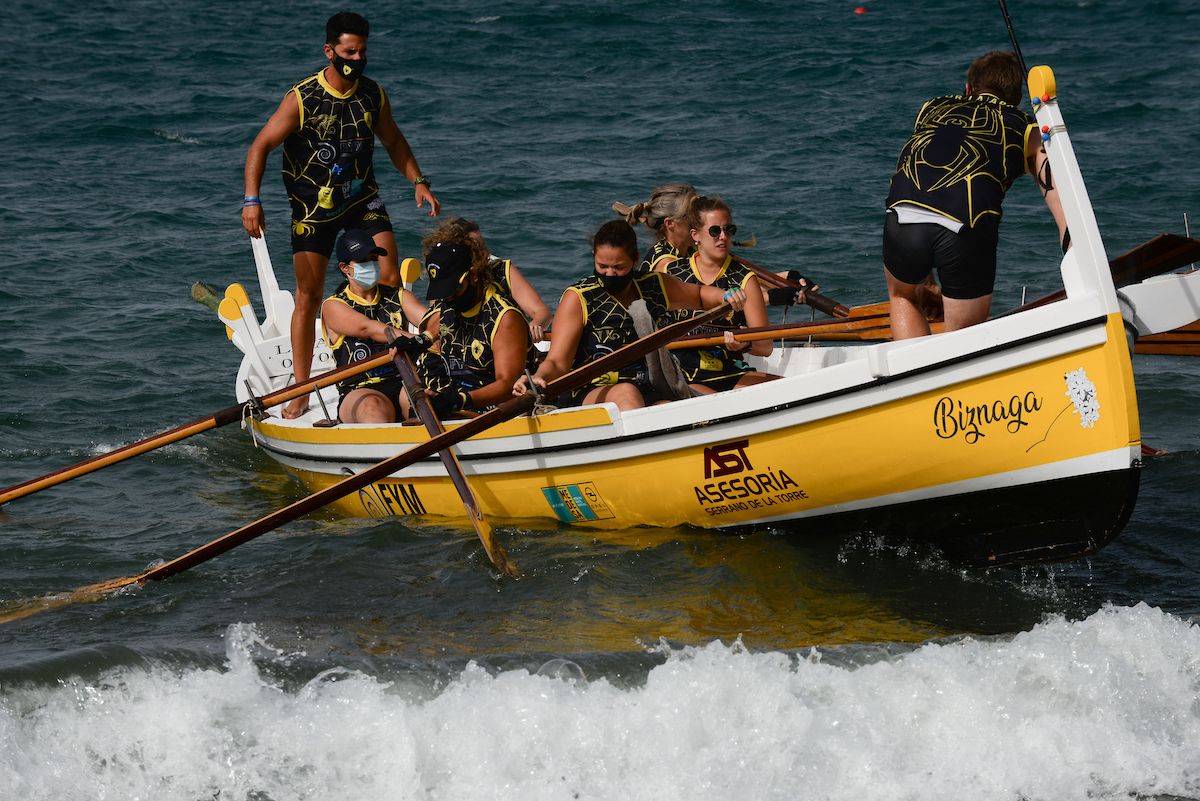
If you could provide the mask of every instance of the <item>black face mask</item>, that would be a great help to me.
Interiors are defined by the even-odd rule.
[[[338,75],[351,82],[357,81],[359,77],[366,68],[367,60],[365,56],[357,60],[350,60],[338,55],[335,50],[334,55],[333,65]]]
[[[623,275],[605,275],[594,270],[594,274],[606,291],[614,295],[618,294],[628,286],[634,277],[633,270]]]
[[[468,287],[461,293],[453,297],[446,298],[444,302],[452,309],[460,314],[465,313],[478,303],[478,291]]]

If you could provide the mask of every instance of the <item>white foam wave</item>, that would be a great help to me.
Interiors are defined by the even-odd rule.
[[[196,145],[201,144],[200,140],[196,138],[188,136],[178,132],[159,129],[154,129],[153,133],[157,136],[168,141],[178,142],[183,144]]]
[[[266,680],[249,654],[265,647],[250,625],[230,627],[225,670],[121,670],[96,681],[70,681],[55,687],[9,688],[0,695],[0,797],[28,799],[94,798],[453,799],[919,799],[1088,799],[1200,792],[1200,628],[1145,605],[1102,610],[1083,622],[1052,619],[1011,639],[928,644],[905,655],[854,668],[834,665],[817,654],[749,653],[738,644],[676,650],[635,689],[514,670],[493,675],[474,664],[438,692],[343,669],[330,669],[292,693]]]

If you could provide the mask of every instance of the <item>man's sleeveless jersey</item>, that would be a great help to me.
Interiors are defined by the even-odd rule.
[[[501,320],[505,313],[513,312],[525,319],[520,310],[503,295],[497,286],[489,285],[481,303],[468,314],[459,313],[441,301],[434,302],[429,308],[423,323],[436,313],[440,314],[439,335],[439,349],[449,368],[449,376],[461,389],[470,390],[485,386],[495,380],[495,357],[492,343]],[[436,393],[449,388],[444,376],[439,376],[437,370],[425,370],[423,375],[427,388]],[[531,369],[536,366],[534,350],[526,338],[526,363]]]
[[[913,134],[899,156],[886,202],[888,209],[900,203],[911,203],[943,214],[972,227],[985,215],[1002,216],[1001,206],[1006,191],[1026,169],[1026,143],[1031,128],[1037,124],[1028,114],[990,94],[971,96],[950,96],[935,98],[925,103],[917,117]]]
[[[583,329],[573,363],[575,369],[602,357],[637,339],[638,335],[628,308],[605,289],[594,274],[572,284],[565,290],[576,293],[583,308]],[[644,300],[651,318],[657,327],[669,321],[668,303],[661,272],[634,276],[632,285],[640,298]],[[592,380],[591,386],[607,386],[622,382],[631,382],[641,387],[649,385],[649,375],[644,359],[627,365]]]
[[[383,89],[372,80],[361,76],[349,93],[342,96],[327,83],[322,71],[293,86],[300,111],[300,127],[285,139],[283,149],[283,180],[293,208],[293,227],[336,219],[352,205],[375,196],[378,191],[373,169],[373,151],[375,131],[385,100]]]
[[[404,316],[402,304],[404,288],[380,285],[374,302],[359,297],[350,290],[348,283],[343,283],[329,299],[341,302],[370,319],[390,325],[400,331],[405,331],[409,322]],[[324,334],[334,357],[336,366],[340,368],[352,363],[365,360],[387,349],[388,344],[368,339],[344,336],[331,340],[327,329]],[[356,388],[368,387],[397,375],[396,367],[389,364],[337,383],[339,393],[343,395]]]

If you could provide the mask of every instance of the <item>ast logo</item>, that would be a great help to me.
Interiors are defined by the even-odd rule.
[[[706,447],[704,451],[705,478],[709,479],[746,471],[753,469],[746,452],[749,442],[747,438],[739,441]]]
[[[770,467],[755,469],[748,456],[749,440],[744,439],[704,448],[704,469],[707,482],[693,487],[698,504],[711,516],[740,512],[754,513],[772,506],[781,506],[809,500],[809,496],[785,470]],[[764,514],[778,514],[784,510],[778,509]],[[738,474],[729,478],[722,477]]]

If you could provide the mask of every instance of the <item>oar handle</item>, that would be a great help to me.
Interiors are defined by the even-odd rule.
[[[845,318],[850,316],[849,308],[842,304],[826,296],[808,289],[805,293],[806,303],[812,307],[832,317]]]
[[[797,290],[804,290],[806,304],[830,316],[844,318],[850,316],[850,311],[848,307],[801,284],[783,277],[768,269],[761,267],[739,255],[733,257],[744,265],[763,281],[777,288],[785,288]]]

